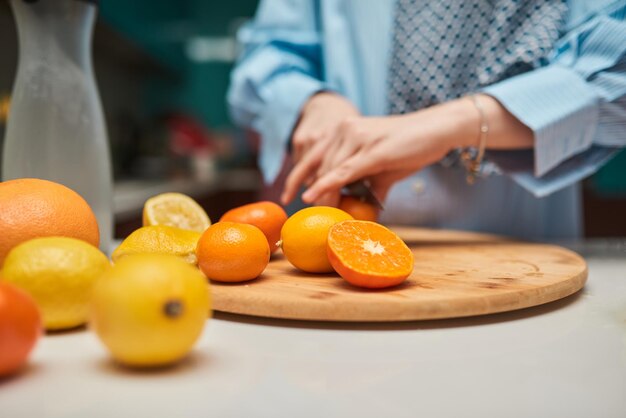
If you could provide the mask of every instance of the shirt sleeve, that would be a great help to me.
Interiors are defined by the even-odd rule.
[[[515,151],[489,153],[491,159],[505,173],[510,174],[521,185],[538,196],[544,196],[569,185],[594,172],[622,147],[626,145],[626,31],[626,2],[618,1],[561,37],[552,56],[543,67],[489,86],[483,91],[496,99],[509,111],[534,132],[533,158],[521,158],[527,165],[511,164],[512,158],[507,158],[519,152]]]
[[[266,182],[273,182],[280,170],[285,154],[286,147],[302,106],[311,95],[325,88],[321,79],[321,57],[320,34],[318,27],[314,2],[309,0],[265,0],[260,3],[254,20],[245,25],[238,33],[238,40],[244,49],[232,74],[227,99],[233,120],[240,126],[250,128],[259,133],[261,138],[259,164]]]

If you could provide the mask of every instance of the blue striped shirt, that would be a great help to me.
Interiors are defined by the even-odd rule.
[[[536,62],[534,70],[488,86],[483,91],[495,97],[534,133],[536,147],[531,151],[492,151],[487,156],[506,176],[490,176],[474,186],[466,186],[461,170],[432,166],[393,188],[388,199],[385,221],[488,231],[528,238],[575,237],[581,234],[580,197],[575,182],[595,171],[626,143],[626,1],[570,0],[566,26],[553,52],[546,58]],[[386,98],[394,0],[266,0],[261,2],[255,20],[240,30],[239,39],[244,47],[240,61],[233,73],[228,99],[234,120],[261,133],[262,141],[259,163],[268,182],[273,181],[280,170],[286,146],[302,105],[313,93],[325,89],[337,91],[349,99],[366,115],[385,115],[389,107]]]

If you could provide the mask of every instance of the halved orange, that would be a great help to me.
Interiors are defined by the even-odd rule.
[[[412,273],[414,261],[413,254],[404,241],[389,229],[375,222],[355,220],[346,220],[335,224],[330,228],[327,249],[329,261],[337,273],[352,285],[369,288],[383,288],[398,285]]]

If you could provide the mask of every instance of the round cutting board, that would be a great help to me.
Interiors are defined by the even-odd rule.
[[[575,293],[583,287],[587,277],[587,267],[584,259],[572,251],[553,245],[527,243],[507,240],[500,237],[464,232],[407,228],[393,228],[412,249],[415,259],[414,271],[406,281],[397,287],[379,290],[370,290],[353,287],[335,274],[309,274],[298,271],[281,255],[275,255],[263,274],[253,281],[231,284],[212,282],[214,310],[225,312],[275,318],[333,321],[406,321],[473,316],[515,310],[551,302]]]

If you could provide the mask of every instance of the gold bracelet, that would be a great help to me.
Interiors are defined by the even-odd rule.
[[[462,152],[461,158],[468,172],[466,179],[468,184],[474,184],[477,176],[480,173],[482,162],[485,152],[489,130],[489,126],[485,111],[478,99],[477,95],[471,95],[469,97],[480,116],[480,128],[478,146],[477,150],[467,149]]]

